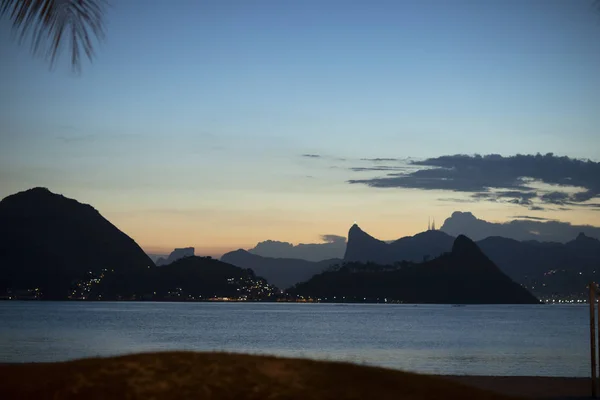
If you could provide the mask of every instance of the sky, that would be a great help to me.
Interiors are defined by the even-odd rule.
[[[345,235],[354,221],[377,238],[392,239],[425,230],[429,216],[441,222],[455,210],[472,212],[480,218],[501,223],[517,213],[579,224],[600,225],[600,111],[600,16],[586,0],[325,1],[237,0],[149,2],[126,0],[112,3],[105,12],[106,37],[97,46],[93,62],[84,62],[81,74],[72,73],[65,53],[54,68],[14,40],[6,18],[0,24],[0,198],[38,185],[90,204],[150,253],[167,253],[174,247],[195,246],[197,254],[218,255],[232,249],[253,247],[258,241],[273,239],[299,243],[318,242],[322,234]],[[521,159],[513,156],[539,154],[548,157]],[[466,160],[440,156],[469,155]]]

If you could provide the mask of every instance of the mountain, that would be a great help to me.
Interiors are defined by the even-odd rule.
[[[179,259],[165,266],[148,268],[119,275],[110,275],[94,288],[92,297],[100,296],[104,299],[117,299],[176,300],[205,300],[211,298],[226,298],[253,300],[264,300],[272,298],[276,295],[277,290],[262,278],[256,276],[252,270],[240,268],[208,257],[191,256]]]
[[[307,244],[301,243],[296,245],[286,242],[269,240],[260,242],[253,248],[247,252],[264,257],[277,258],[300,259],[317,262],[319,261],[337,258],[342,258],[346,247],[346,238],[342,236],[332,235],[322,235],[323,243],[311,243]]]
[[[392,264],[399,261],[422,261],[425,259],[436,257],[450,250],[455,239],[444,232],[432,230],[423,232],[411,237],[405,237],[389,243],[376,239],[360,229],[358,225],[354,224],[350,229],[348,236],[348,242],[344,259],[347,262],[371,262],[379,264]]]
[[[576,253],[584,258],[593,260],[597,265],[600,258],[600,240],[587,236],[583,233],[579,233],[575,240],[568,242],[565,246],[570,250]]]
[[[412,261],[417,262],[426,259],[434,258],[448,251],[452,248],[455,238],[442,231],[436,230],[428,230],[409,237],[404,237],[389,244],[394,255],[401,255],[400,260]]]
[[[478,242],[481,249],[492,260],[511,278],[530,289],[539,296],[574,295],[584,295],[585,287],[590,281],[597,281],[600,275],[600,241],[580,233],[576,239],[565,244],[553,242],[521,241],[499,237],[489,237]]]
[[[171,252],[167,259],[161,257],[157,260],[156,265],[161,266],[169,264],[175,261],[185,257],[190,257],[195,255],[195,247],[188,247],[186,248],[175,248],[173,252]]]
[[[344,261],[349,262],[353,261],[360,262],[371,262],[385,264],[394,262],[394,254],[388,243],[375,238],[365,232],[355,223],[350,229],[348,235],[348,241],[344,257]]]
[[[582,296],[586,285],[591,280],[596,281],[600,279],[600,241],[581,232],[577,238],[566,243],[550,242],[541,242],[533,240],[521,241],[502,237],[492,236],[476,242],[485,255],[513,280],[526,287],[539,297]],[[410,261],[417,262],[435,257],[451,250],[455,238],[442,231],[429,230],[411,237],[407,237],[388,243],[376,239],[364,232],[357,226],[353,226],[350,230],[345,262],[371,262],[384,265],[392,265],[401,261]]]
[[[109,222],[96,210],[90,206],[54,193],[44,188],[35,188],[6,197],[0,203],[0,292],[10,289],[38,289],[46,299],[62,299],[69,295],[75,282],[86,279],[91,275],[100,276],[104,271],[129,272],[155,266],[153,262],[133,240]]]
[[[346,264],[336,270],[329,270],[315,276],[308,281],[297,285],[288,292],[293,295],[306,297],[319,298],[323,301],[385,301],[398,301],[406,303],[473,304],[535,304],[539,302],[534,296],[507,276],[487,257],[483,253],[474,242],[461,234],[454,241],[451,251],[435,259],[419,264],[405,262],[395,266],[382,266],[374,264],[363,264],[352,262]]]
[[[253,270],[256,274],[265,278],[274,285],[280,288],[286,288],[303,281],[307,280],[314,275],[319,273],[331,266],[340,263],[341,259],[334,259],[317,262],[313,262],[300,259],[276,258],[262,257],[241,249],[224,254],[221,258],[221,261],[243,268],[248,268]]]
[[[166,260],[168,256],[169,255],[164,254],[160,254],[146,253],[150,259],[154,262],[155,265],[159,265],[157,264],[160,259]]]

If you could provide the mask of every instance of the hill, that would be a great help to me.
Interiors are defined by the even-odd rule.
[[[264,279],[256,276],[252,270],[240,268],[208,257],[189,256],[179,259],[167,265],[159,267],[153,267],[130,273],[108,275],[100,284],[95,286],[90,296],[94,298],[110,299],[155,300],[177,300],[175,301],[218,299],[226,298],[240,300],[263,300],[274,299],[277,292],[276,288],[267,283]]]
[[[221,258],[221,261],[243,268],[247,268],[251,269],[257,274],[265,278],[271,283],[280,288],[287,288],[299,282],[306,281],[314,275],[319,273],[331,266],[339,263],[343,260],[335,259],[313,262],[300,259],[262,257],[241,249],[224,254]]]
[[[338,301],[343,298],[347,301],[398,301],[406,303],[475,304],[535,304],[539,301],[525,289],[513,281],[498,268],[470,239],[462,235],[455,239],[451,252],[432,260],[419,264],[406,262],[391,266],[383,266],[372,264],[348,263],[336,270],[324,272],[315,276],[308,281],[297,285],[289,291],[291,295],[315,298],[319,298],[323,301]]]
[[[63,299],[70,295],[77,283],[97,278],[105,272],[129,273],[154,266],[153,262],[133,240],[108,221],[93,207],[51,192],[44,188],[35,188],[5,197],[0,203],[0,292],[11,289],[26,290],[37,288],[42,297],[48,299]]]

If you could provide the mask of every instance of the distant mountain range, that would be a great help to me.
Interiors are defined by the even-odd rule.
[[[311,278],[312,276],[321,272],[333,265],[341,263],[342,259],[334,259],[315,262],[299,259],[262,257],[241,249],[222,255],[221,261],[243,268],[247,268],[251,269],[258,275],[264,277],[272,284],[280,288],[287,288],[299,282],[305,281]]]
[[[565,243],[529,241],[520,241],[499,237],[489,237],[476,242],[481,251],[510,278],[532,291],[535,295],[546,298],[557,296],[582,296],[588,281],[600,279],[600,241],[580,233],[575,239]],[[313,275],[327,270],[330,266],[345,263],[374,263],[380,265],[393,265],[404,260],[415,263],[431,260],[451,251],[455,238],[443,231],[431,230],[389,242],[378,240],[360,229],[359,225],[354,225],[349,230],[346,251],[343,260],[336,259],[314,262],[296,259],[260,257],[241,250],[225,254],[221,260],[243,268],[251,268],[261,276],[280,287],[285,288],[304,281]]]
[[[191,257],[195,255],[195,247],[187,247],[185,248],[177,248],[173,250],[166,259],[160,256],[156,261],[156,265],[159,266],[167,265],[172,263],[175,261],[185,257]]]
[[[401,264],[444,265],[449,262],[447,256],[456,246],[455,238],[443,231],[429,230],[416,235],[389,242],[378,240],[354,225],[350,229],[343,259],[335,258],[317,262],[299,259],[264,257],[242,250],[225,254],[220,261],[194,256],[194,248],[176,249],[159,269],[133,240],[114,226],[90,206],[51,192],[44,188],[36,188],[7,197],[0,202],[0,296],[10,297],[14,290],[29,292],[34,297],[47,299],[86,298],[156,298],[164,292],[181,292],[186,286],[189,293],[200,294],[194,280],[203,279],[213,283],[215,288],[221,287],[223,277],[211,282],[212,270],[216,268],[235,272],[232,276],[247,276],[257,283],[256,288],[271,287],[258,276],[281,288],[288,288],[329,270],[352,265],[357,268],[358,263],[371,263],[394,268]],[[515,240],[499,237],[488,237],[476,243],[482,252],[508,276],[540,297],[559,295],[581,295],[590,280],[597,281],[600,273],[600,241],[583,233],[566,243]],[[315,253],[310,245],[290,246],[296,249],[312,249],[312,254],[324,254],[344,242],[344,237],[326,238],[327,243],[321,244],[326,251]],[[265,242],[253,250],[261,251],[275,242]],[[212,295],[230,293],[220,290]],[[211,290],[202,287],[202,295]],[[272,288],[262,292],[266,296]],[[164,287],[167,282],[175,287]]]
[[[356,301],[419,303],[495,304],[535,304],[540,302],[524,288],[513,281],[496,267],[471,240],[461,234],[454,242],[450,252],[432,260],[418,264],[407,262],[398,263],[392,266],[386,266],[349,262],[340,267],[321,273],[289,290],[290,294],[333,302]],[[369,250],[374,250],[377,242],[370,240],[373,245]],[[356,231],[351,233],[357,235],[362,234],[353,227]]]
[[[295,245],[285,242],[269,240],[260,242],[253,248],[248,250],[248,252],[258,256],[275,258],[301,259],[309,261],[321,261],[331,259],[342,258],[346,247],[346,238],[342,236],[332,235],[322,235],[323,243],[301,244]]]
[[[540,217],[521,215],[514,216],[511,221],[500,223],[490,222],[476,217],[470,212],[455,211],[444,222],[439,230],[453,237],[463,234],[475,241],[497,236],[520,241],[531,241],[531,240],[566,243],[572,240],[580,233],[592,238],[600,239],[600,227],[585,225],[575,225]],[[301,259],[309,261],[319,261],[338,258],[343,258],[346,250],[346,238],[338,235],[323,235],[322,238],[325,243],[311,243],[294,245],[288,242],[269,240],[258,243],[254,248],[248,249],[249,252],[263,257]],[[392,243],[398,240],[386,240],[385,243]]]
[[[488,237],[477,242],[482,251],[505,273],[512,279],[533,291],[537,296],[550,296],[558,294],[579,294],[583,292],[587,283],[591,280],[596,280],[600,274],[600,241],[580,233],[576,239],[564,244],[560,243],[531,241],[520,241],[498,237]],[[451,250],[454,238],[443,231],[427,231],[411,237],[406,237],[390,243],[386,243],[374,238],[361,230],[358,226],[354,225],[349,232],[349,237],[344,262],[371,262],[387,265],[402,261],[424,261],[441,255]]]

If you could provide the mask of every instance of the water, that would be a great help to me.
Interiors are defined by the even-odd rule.
[[[93,356],[102,356],[154,350],[213,350],[268,354],[345,361],[427,373],[490,375],[589,376],[589,311],[585,305],[579,306],[477,306],[455,307],[444,305],[402,305],[249,303],[14,302],[0,302],[0,362],[58,361]]]

